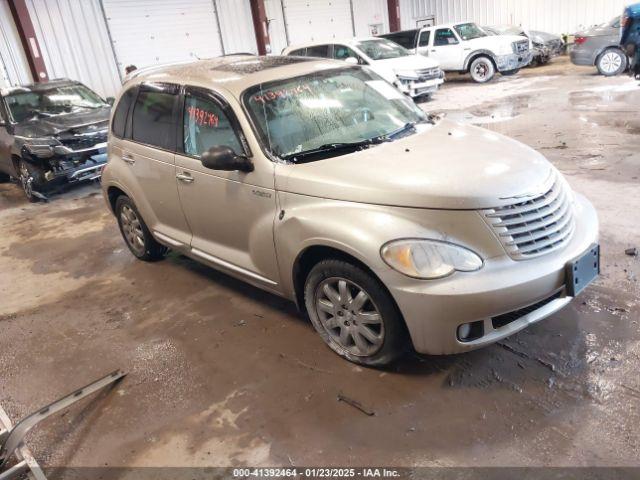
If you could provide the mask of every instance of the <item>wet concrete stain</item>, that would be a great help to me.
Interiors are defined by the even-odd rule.
[[[587,106],[605,101],[612,110],[640,100],[634,92],[619,92],[604,101],[600,92],[579,92],[610,81],[557,61],[551,65],[522,73],[521,85],[532,75],[549,75],[538,85],[543,91],[481,101],[457,113],[483,118],[511,107],[509,120],[486,123],[489,128],[516,138],[539,150],[564,172],[574,189],[587,195],[597,207],[602,225],[602,277],[578,299],[559,313],[495,345],[469,354],[446,357],[425,357],[412,354],[385,370],[364,369],[345,362],[329,351],[292,304],[175,254],[152,265],[134,260],[120,238],[117,226],[94,185],[70,191],[48,204],[20,203],[13,184],[0,186],[0,402],[15,419],[118,367],[130,373],[114,390],[84,402],[33,432],[28,442],[43,465],[105,466],[184,465],[408,465],[412,466],[517,465],[640,465],[640,382],[639,267],[637,259],[623,255],[624,249],[638,242],[640,206],[637,185],[640,140],[623,125],[635,122],[634,112],[609,116]],[[371,417],[336,399],[341,393],[376,412]],[[448,95],[464,94],[469,85],[455,80]],[[587,168],[591,161],[599,162],[603,169]]]

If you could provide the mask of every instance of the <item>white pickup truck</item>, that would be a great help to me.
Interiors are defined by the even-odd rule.
[[[513,75],[531,62],[532,56],[528,39],[513,35],[502,35],[496,36],[488,35],[484,30],[474,23],[467,22],[434,26],[385,34],[381,36],[397,43],[417,53],[438,60],[443,70],[470,74],[475,82],[484,83],[490,81],[498,71],[503,75]]]

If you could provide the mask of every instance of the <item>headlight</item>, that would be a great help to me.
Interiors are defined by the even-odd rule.
[[[435,279],[445,277],[457,271],[468,272],[479,270],[483,265],[483,260],[474,252],[466,248],[442,241],[422,239],[403,239],[386,243],[381,250],[381,255],[384,261],[393,269],[412,278],[425,279]]]

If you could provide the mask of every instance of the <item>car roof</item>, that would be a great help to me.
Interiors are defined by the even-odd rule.
[[[171,83],[181,85],[190,85],[215,88],[219,90],[226,90],[238,97],[245,89],[257,84],[281,79],[285,79],[318,71],[336,68],[347,68],[344,62],[336,60],[294,56],[270,56],[239,55],[165,65],[136,70],[128,78],[125,86],[142,83]]]

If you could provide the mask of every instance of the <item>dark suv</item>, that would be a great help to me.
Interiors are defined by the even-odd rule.
[[[99,178],[102,166],[106,161],[106,146],[110,104],[80,82],[63,79],[43,83],[10,88],[0,90],[0,181],[5,181],[12,177],[18,180],[29,200],[46,199],[46,194],[68,184]]]

